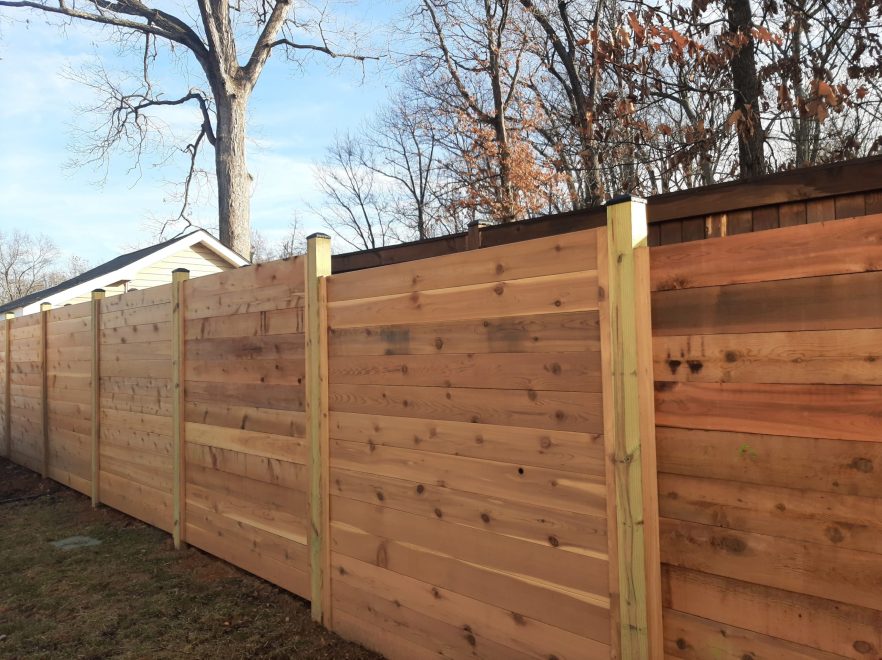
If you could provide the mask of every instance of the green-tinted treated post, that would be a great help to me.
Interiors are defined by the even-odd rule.
[[[186,486],[185,453],[184,400],[185,391],[184,379],[184,284],[189,278],[189,269],[175,269],[172,274],[172,405],[173,441],[173,542],[176,549],[183,547],[185,539]]]
[[[329,455],[328,402],[327,300],[326,277],[331,276],[331,250],[330,237],[324,234],[313,234],[308,240],[306,271],[306,416],[307,440],[310,446],[309,459],[310,489],[309,493],[310,511],[309,539],[311,570],[311,613],[314,620],[328,627],[332,627],[330,588],[329,507]]]
[[[51,309],[51,303],[43,302],[40,306],[41,339],[40,344],[41,398],[42,460],[41,474],[44,479],[48,477],[50,460],[48,394],[48,373],[47,354],[48,338],[47,333],[48,313]]]
[[[606,255],[599,255],[599,279],[601,286],[601,317],[604,383],[604,423],[608,452],[613,458],[611,476],[614,481],[614,490],[607,491],[615,498],[616,556],[610,560],[617,566],[618,610],[620,657],[631,659],[662,658],[661,597],[654,406],[649,256],[645,200],[626,197],[612,200],[607,207],[607,238],[598,244],[606,244]]]
[[[11,454],[11,381],[12,321],[15,315],[8,311],[5,315],[5,372],[4,377],[5,381],[4,394],[4,443],[5,451],[4,455],[9,458]]]
[[[100,501],[100,424],[101,420],[100,399],[100,348],[101,330],[100,325],[101,301],[105,296],[105,290],[96,288],[91,295],[91,317],[92,339],[91,366],[91,498],[93,508],[97,507]]]

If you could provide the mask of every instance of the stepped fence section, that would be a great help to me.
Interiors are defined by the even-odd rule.
[[[621,200],[608,207],[608,226],[333,275],[329,238],[313,236],[306,256],[188,280],[182,271],[167,285],[11,319],[0,325],[3,450],[12,460],[172,534],[177,545],[192,544],[310,600],[315,620],[393,658],[879,658],[882,648],[882,214],[651,248],[642,202]]]

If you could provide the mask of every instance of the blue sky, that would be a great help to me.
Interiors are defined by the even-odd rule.
[[[139,173],[130,173],[131,159],[122,154],[112,162],[102,185],[103,170],[69,167],[78,128],[89,127],[89,119],[76,111],[96,100],[87,88],[64,74],[100,60],[112,71],[138,71],[139,57],[123,54],[108,40],[108,31],[77,22],[62,29],[32,11],[28,24],[7,19],[26,17],[23,11],[4,10],[0,18],[0,231],[18,229],[50,235],[67,254],[76,254],[96,264],[134,247],[151,243],[155,233],[155,220],[176,213],[169,182],[181,180],[185,172],[184,159],[156,168],[149,157]],[[355,128],[387,99],[395,79],[386,65],[337,64],[319,55],[300,71],[277,56],[271,58],[251,100],[250,116],[249,168],[255,180],[252,208],[252,226],[272,241],[283,236],[296,216],[305,231],[322,229],[307,207],[318,204],[311,168],[337,132]],[[373,34],[377,45],[384,41],[383,33],[402,6],[396,3],[359,0],[343,7],[344,19]],[[156,70],[169,99],[185,94],[191,84],[203,84],[194,65],[185,70],[165,56]],[[197,127],[195,109],[176,108],[163,117],[177,135],[192,136]],[[195,218],[210,222],[216,214],[210,196],[196,208]]]

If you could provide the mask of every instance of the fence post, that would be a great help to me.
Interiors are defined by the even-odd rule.
[[[331,275],[331,244],[329,235],[317,233],[307,238],[306,289],[306,406],[306,425],[309,448],[308,464],[310,477],[309,503],[310,507],[309,547],[311,572],[310,585],[312,619],[331,628],[330,560],[329,533],[329,470],[327,300],[326,277]]]
[[[175,549],[181,549],[185,542],[186,482],[185,465],[185,433],[183,409],[184,405],[184,284],[189,278],[189,270],[182,268],[172,271],[172,321],[171,325],[172,343],[172,405],[173,459],[173,541]]]
[[[466,237],[466,249],[469,250],[480,249],[482,246],[483,238],[482,233],[484,228],[488,226],[487,222],[479,221],[474,221],[468,224],[468,231]]]
[[[14,318],[14,313],[8,312],[5,315],[5,372],[4,377],[5,381],[4,394],[4,437],[5,457],[9,458],[11,455],[11,377],[12,321]]]
[[[100,402],[100,346],[101,330],[100,325],[101,301],[105,296],[105,291],[101,289],[94,289],[91,295],[92,354],[91,359],[91,495],[92,507],[96,508],[100,502],[100,423],[101,419]]]
[[[48,478],[50,457],[49,438],[48,386],[47,359],[47,346],[48,342],[47,331],[48,312],[51,308],[51,304],[43,301],[40,305],[40,338],[41,402],[42,457],[41,477]]]
[[[603,354],[604,428],[607,452],[612,458],[608,474],[610,505],[610,521],[615,520],[616,530],[610,530],[611,564],[617,573],[611,577],[618,596],[618,611],[613,613],[613,621],[619,620],[614,643],[620,646],[620,657],[629,659],[662,658],[661,593],[655,436],[649,256],[645,200],[624,196],[610,201],[607,206],[607,230],[598,243],[598,276],[600,288],[601,345]]]

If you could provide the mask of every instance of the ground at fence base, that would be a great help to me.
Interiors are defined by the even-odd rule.
[[[89,499],[0,458],[0,657],[153,658],[230,658],[251,657],[362,660],[379,657],[319,627],[310,620],[309,603],[195,549],[174,551],[169,535],[108,508],[91,509]],[[101,545],[66,551],[57,550],[49,542],[77,535],[99,538]]]

